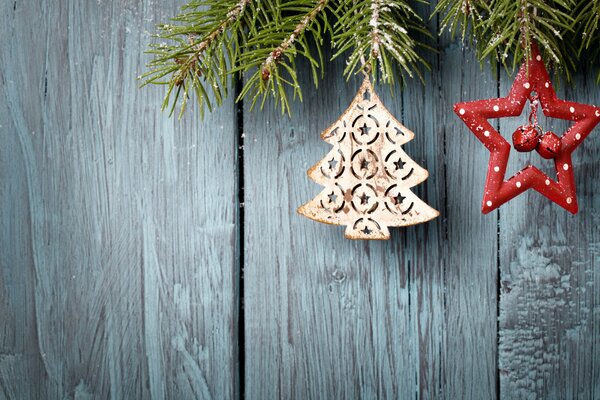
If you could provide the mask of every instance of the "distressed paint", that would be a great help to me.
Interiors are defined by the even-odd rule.
[[[261,113],[245,113],[245,258],[244,283],[246,364],[245,385],[247,398],[317,398],[325,394],[332,398],[382,397],[411,398],[418,389],[419,359],[416,337],[417,328],[411,320],[409,265],[420,263],[415,254],[420,246],[416,241],[407,242],[403,235],[394,236],[388,244],[379,242],[349,241],[342,237],[343,228],[320,224],[296,214],[297,200],[311,198],[320,187],[306,178],[305,171],[331,149],[318,134],[342,113],[356,93],[360,82],[345,83],[341,76],[343,64],[338,62],[327,67],[328,90],[306,91],[304,104],[296,104],[291,121],[268,109]],[[400,98],[385,101],[390,110],[399,110]]]
[[[391,97],[385,89],[379,91],[386,107],[417,135],[405,146],[405,150],[418,163],[431,171],[431,179],[413,188],[418,196],[439,209],[447,208],[449,215],[422,226],[396,230],[390,244],[350,243],[340,239],[338,229],[294,217],[295,200],[313,196],[318,187],[303,177],[302,170],[320,160],[331,148],[319,139],[319,133],[341,114],[356,93],[357,79],[345,85],[341,76],[343,62],[326,67],[326,89],[307,90],[304,103],[296,106],[291,122],[269,109],[260,114],[245,113],[246,204],[245,247],[246,372],[245,381],[247,398],[312,398],[324,393],[333,398],[379,397],[398,398],[494,398],[496,394],[496,221],[485,218],[467,202],[481,195],[468,193],[467,199],[456,187],[477,187],[484,177],[465,173],[456,159],[482,162],[486,156],[470,153],[478,145],[462,141],[459,123],[447,112],[467,88],[470,94],[494,93],[496,87],[468,86],[467,76],[486,77],[470,54],[455,44],[442,42],[444,59],[438,64],[435,56],[430,57],[434,72],[426,75],[426,86],[410,80],[401,96]],[[452,163],[453,169],[445,183],[445,162]],[[262,377],[272,377],[267,385]],[[446,150],[449,157],[439,159]],[[464,69],[464,76],[455,72]]]
[[[600,198],[596,193],[600,176],[598,166],[599,132],[597,128],[573,154],[573,162],[580,212],[573,217],[537,193],[529,193],[513,200],[500,209],[500,246],[501,286],[499,346],[499,368],[502,394],[507,398],[537,399],[600,398],[600,338],[598,328],[600,313],[600,271],[598,209],[600,205]],[[591,72],[586,78],[579,76],[574,88],[557,90],[558,98],[600,105],[598,87],[591,82]],[[555,176],[553,162],[540,157],[536,152],[518,155],[512,152],[508,172],[509,176],[528,163],[540,166],[551,178]],[[571,124],[567,121],[540,118],[543,129],[562,133]],[[526,118],[500,120],[500,129],[511,134]],[[502,76],[500,91],[506,93],[512,82],[512,78]]]
[[[350,242],[341,237],[342,228],[315,223],[298,216],[294,209],[321,189],[304,172],[331,150],[318,134],[342,113],[355,94],[360,81],[341,79],[342,61],[327,66],[325,80],[315,92],[305,79],[305,103],[295,104],[291,121],[267,106],[263,113],[244,111],[245,142],[244,299],[244,358],[238,354],[238,235],[243,230],[237,214],[237,152],[235,111],[231,101],[201,122],[190,112],[181,123],[158,113],[162,88],[138,90],[135,79],[147,58],[140,53],[156,23],[175,13],[176,8],[151,1],[39,2],[1,2],[0,8],[0,105],[0,373],[0,399],[61,398],[238,398],[242,385],[247,398],[446,398],[451,399],[600,398],[600,295],[598,195],[598,129],[573,155],[580,211],[574,218],[533,192],[520,196],[486,217],[479,213],[488,153],[451,111],[455,102],[496,96],[498,82],[487,66],[482,70],[470,51],[444,36],[437,39],[438,54],[427,55],[433,70],[425,74],[425,86],[414,79],[392,97],[386,88],[377,88],[386,107],[417,135],[402,148],[420,165],[428,169],[431,177],[413,191],[443,215],[426,225],[394,230],[391,242]],[[561,91],[558,96],[600,105],[600,96],[590,73],[577,76],[577,87]],[[508,175],[531,158],[512,154]],[[510,135],[520,121],[499,121],[499,127]],[[499,94],[505,93],[512,80],[502,76]],[[238,382],[240,361],[245,363],[243,382]],[[424,17],[431,8],[418,6]]]
[[[444,36],[441,40],[440,74],[441,102],[433,105],[439,116],[441,129],[445,132],[445,159],[446,163],[445,208],[447,229],[443,244],[447,259],[444,269],[445,279],[445,302],[439,306],[445,309],[446,320],[442,329],[446,336],[446,352],[442,355],[447,399],[493,399],[497,397],[496,383],[497,279],[497,215],[482,215],[479,208],[483,191],[488,154],[480,142],[476,140],[455,115],[450,115],[454,103],[468,99],[492,97],[496,92],[496,84],[488,64],[482,68],[471,51],[451,42]]]
[[[157,21],[163,21],[176,11],[175,5],[151,1],[61,1],[5,1],[0,6],[0,126],[3,142],[0,152],[0,398],[16,399],[109,398],[231,398],[237,396],[237,256],[236,131],[231,101],[203,122],[190,113],[182,124],[159,112],[162,88],[138,89],[136,78],[149,58],[141,53]]]

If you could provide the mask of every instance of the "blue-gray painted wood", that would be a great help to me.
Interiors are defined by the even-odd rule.
[[[237,208],[236,135],[232,101],[202,122],[191,112],[181,124],[159,112],[163,88],[138,89],[136,80],[149,56],[142,54],[156,23],[176,13],[177,5],[151,1],[5,1],[0,4],[0,192],[0,398],[19,399],[111,398],[115,399],[232,398],[237,396]]]
[[[599,180],[600,130],[596,129],[572,155],[580,212],[574,216],[554,205],[538,193],[530,191],[500,208],[500,251],[501,281],[499,363],[502,395],[508,398],[537,399],[600,399],[600,334],[599,330],[600,304],[600,254],[597,249],[600,238],[599,216],[600,200],[597,190]],[[578,76],[574,87],[558,86],[557,97],[585,103],[600,104],[600,94],[589,73],[586,80],[583,75]],[[515,151],[511,156],[508,173],[513,173],[529,163],[542,167],[551,177],[555,177],[553,162],[542,159],[536,152],[519,156]],[[523,117],[500,120],[500,129],[508,136],[527,119]],[[565,121],[541,118],[541,124],[547,129],[562,134],[570,124]],[[503,95],[510,89],[513,80],[503,75],[500,88]]]
[[[294,398],[445,398],[449,399],[600,398],[600,294],[598,206],[598,130],[573,154],[581,212],[574,218],[535,193],[525,194],[485,217],[479,211],[489,154],[452,112],[452,103],[506,93],[511,78],[496,79],[488,65],[481,69],[471,50],[444,36],[436,38],[438,53],[427,56],[433,70],[425,75],[425,85],[413,79],[392,97],[386,87],[378,88],[385,105],[417,134],[404,148],[411,157],[430,171],[430,179],[412,189],[443,215],[429,224],[394,230],[391,242],[351,242],[344,239],[342,227],[322,225],[296,215],[295,208],[322,190],[304,172],[331,149],[318,134],[341,114],[354,95],[360,81],[341,79],[343,61],[327,65],[325,79],[316,92],[305,79],[305,102],[295,105],[291,120],[272,109],[244,113],[245,220],[239,221],[236,111],[231,101],[201,122],[192,111],[180,123],[158,112],[162,88],[138,89],[136,79],[148,58],[141,53],[156,24],[176,12],[176,4],[158,4],[154,1],[36,2],[30,0],[0,3],[0,217],[0,399],[138,399],[239,398],[243,388],[247,399]],[[559,96],[600,105],[598,88],[586,73],[578,75],[576,88],[563,87]],[[244,231],[244,314],[239,312],[239,233]],[[520,122],[515,119],[497,122],[507,137]],[[512,171],[539,156],[510,157]],[[237,344],[239,317],[244,316],[244,343]],[[245,363],[243,382],[238,381],[241,361]],[[420,6],[425,17],[432,7]],[[436,17],[428,23],[437,31]]]
[[[372,398],[377,397],[412,398],[419,387],[418,326],[414,323],[416,307],[412,306],[410,267],[425,269],[416,255],[422,246],[415,240],[408,240],[404,235],[395,235],[391,242],[357,242],[344,239],[343,228],[315,223],[296,214],[296,207],[319,192],[321,188],[306,178],[306,170],[328,152],[328,145],[320,139],[319,133],[340,115],[354,95],[360,82],[345,83],[341,77],[342,62],[329,66],[323,91],[306,91],[304,104],[295,105],[291,121],[273,111],[245,115],[245,216],[245,325],[246,363],[245,386],[247,397],[254,399],[289,398]],[[391,110],[401,110],[401,97],[391,101],[385,100]],[[418,228],[422,237],[425,228]]]
[[[484,174],[465,173],[464,165],[486,163],[487,155],[472,153],[479,148],[452,113],[452,103],[468,96],[494,96],[497,82],[488,77],[491,87],[468,85],[471,78],[482,80],[490,70],[481,71],[472,54],[453,43],[442,41],[441,58],[430,57],[434,72],[425,75],[425,86],[410,80],[401,95],[392,98],[384,87],[379,92],[386,106],[417,134],[415,139],[403,147],[411,157],[431,171],[433,177],[413,190],[447,215],[431,223],[395,231],[390,243],[366,242],[357,244],[343,239],[343,228],[318,224],[294,214],[296,206],[315,196],[322,189],[306,178],[305,171],[327,154],[330,148],[318,134],[339,117],[354,96],[360,77],[346,84],[341,76],[342,62],[327,67],[324,84],[318,91],[307,89],[304,103],[295,105],[291,121],[268,108],[262,114],[245,112],[246,208],[245,238],[246,392],[248,398],[496,398],[496,335],[497,231],[496,217],[484,218],[479,211],[480,193],[464,192],[456,187],[483,187]]]
[[[450,399],[493,399],[497,397],[496,343],[497,339],[497,217],[493,215],[482,216],[480,209],[485,179],[485,173],[489,155],[483,146],[451,111],[456,102],[496,96],[496,84],[488,64],[481,68],[472,51],[450,41],[444,36],[441,41],[440,58],[440,80],[441,100],[433,99],[445,138],[446,148],[442,153],[446,163],[445,206],[442,217],[446,219],[446,234],[441,245],[445,250],[445,302],[439,305],[446,315],[444,330],[446,337],[446,353],[440,356],[444,358],[445,383],[444,397]]]

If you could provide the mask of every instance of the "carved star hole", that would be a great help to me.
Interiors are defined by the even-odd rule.
[[[337,200],[337,196],[333,191],[332,193],[328,195],[329,201],[331,203],[335,202]]]
[[[365,122],[363,126],[359,128],[361,132],[361,136],[368,135],[371,128],[367,126],[367,125]]]
[[[363,205],[367,204],[370,198],[370,197],[364,193],[358,198],[361,200],[361,205]]]
[[[394,164],[396,168],[396,170],[403,169],[406,163],[400,158],[399,157],[398,161],[394,162]]]
[[[363,158],[360,163],[360,169],[363,170],[368,170],[370,163],[371,162],[366,159],[367,158]]]
[[[401,205],[406,198],[407,197],[402,196],[402,194],[400,193],[394,198],[395,200],[395,204],[397,205]]]
[[[334,170],[336,168],[338,161],[334,159],[330,159],[332,160],[328,161],[329,167],[330,170]]]

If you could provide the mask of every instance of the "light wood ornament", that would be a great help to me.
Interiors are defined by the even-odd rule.
[[[297,209],[299,213],[314,220],[330,224],[346,226],[345,237],[349,239],[390,239],[388,227],[420,224],[435,218],[440,214],[408,189],[428,179],[428,171],[416,164],[400,147],[414,138],[414,134],[393,117],[376,94],[369,79],[365,77],[364,81],[350,106],[336,122],[321,133],[322,139],[334,146],[329,154],[308,171],[308,177],[326,188],[316,197]]]

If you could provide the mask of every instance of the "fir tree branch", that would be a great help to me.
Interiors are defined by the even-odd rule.
[[[590,0],[588,1],[581,1],[578,8],[575,11],[575,15],[577,15],[576,26],[580,27],[577,33],[581,38],[578,52],[578,56],[581,58],[584,52],[589,52],[588,57],[596,66],[599,62],[600,56],[600,0]],[[597,83],[600,83],[600,70],[597,75]]]
[[[335,52],[333,58],[341,56],[348,57],[344,73],[347,79],[357,73],[364,72],[392,85],[409,77],[421,76],[421,68],[427,65],[421,56],[421,50],[428,47],[418,38],[429,34],[424,23],[411,7],[409,0],[191,0],[171,24],[159,26],[158,38],[164,43],[151,45],[148,52],[155,57],[148,65],[148,72],[141,77],[143,84],[162,84],[167,88],[163,106],[173,113],[177,103],[181,104],[180,117],[191,94],[195,94],[201,110],[222,104],[235,73],[244,73],[247,79],[237,100],[249,98],[252,106],[258,103],[263,106],[267,98],[272,97],[283,112],[290,112],[289,93],[302,100],[296,61],[298,56],[307,60],[316,86],[322,73],[324,39],[330,35]],[[441,15],[440,26],[454,34],[460,29],[462,39],[475,44],[480,61],[490,57],[500,61],[509,72],[531,55],[531,43],[538,43],[545,59],[553,62],[569,79],[585,52],[589,52],[598,63],[600,49],[600,0],[439,0],[435,12]]]
[[[182,96],[180,117],[185,110],[190,91],[194,91],[200,104],[200,111],[203,112],[205,106],[212,111],[211,97],[219,106],[227,94],[231,72],[231,67],[235,61],[236,42],[243,39],[244,24],[240,23],[248,5],[252,0],[221,1],[215,0],[192,1],[182,9],[186,11],[174,18],[175,25],[170,24],[159,26],[158,38],[168,40],[175,43],[152,45],[148,53],[153,54],[154,58],[148,65],[150,71],[139,78],[144,80],[142,86],[152,83],[167,85],[167,90],[163,104],[163,109],[170,106],[170,113],[173,113],[178,99]]]
[[[440,0],[436,6],[434,13],[444,14],[440,26],[441,31],[449,30],[453,37],[460,26],[462,40],[467,41],[467,32],[471,31],[472,35],[468,39],[472,44],[472,38],[478,35],[483,20],[490,12],[488,3],[482,0]]]
[[[275,98],[275,105],[281,108],[282,113],[290,113],[290,105],[285,86],[291,86],[294,97],[302,100],[302,93],[296,70],[295,60],[297,55],[301,55],[308,60],[312,71],[315,87],[318,83],[318,70],[323,64],[322,45],[324,32],[332,31],[325,12],[328,8],[328,0],[304,1],[297,0],[282,2],[278,7],[279,18],[273,18],[272,21],[262,26],[248,42],[239,60],[240,65],[237,70],[245,72],[253,71],[242,89],[238,99],[251,97],[251,108],[253,108],[260,98],[262,107],[270,94]],[[316,49],[318,53],[316,57],[312,54],[314,50],[309,43],[309,37],[316,43]]]
[[[336,12],[339,17],[335,27],[334,43],[337,50],[334,58],[343,54],[347,51],[351,50],[344,73],[348,78],[358,71],[370,72],[374,75],[379,71],[383,81],[391,84],[395,84],[395,73],[393,59],[399,67],[399,74],[401,79],[417,75],[421,78],[420,67],[428,65],[417,51],[417,47],[428,47],[414,38],[417,33],[429,34],[422,20],[405,0],[341,0]]]
[[[526,59],[531,58],[531,46],[534,42],[538,44],[545,58],[551,60],[569,79],[576,65],[576,61],[570,48],[570,42],[564,39],[574,31],[575,20],[569,13],[576,5],[574,0],[491,0],[487,5],[481,0],[442,0],[435,11],[443,14],[441,27],[454,31],[458,25],[462,25],[463,41],[469,28],[471,37],[476,39],[478,56],[482,61],[490,56],[501,62],[510,73]],[[457,12],[461,14],[451,15]],[[512,63],[508,62],[512,57]]]

